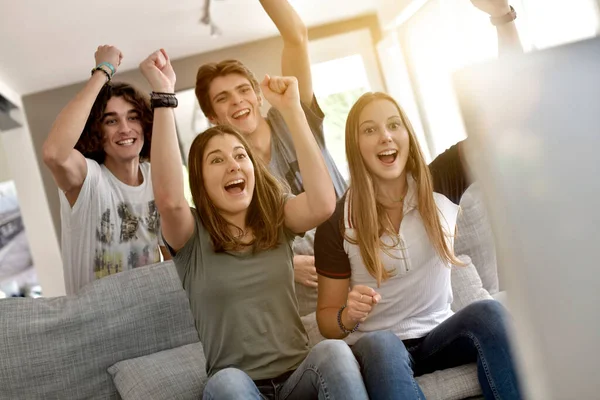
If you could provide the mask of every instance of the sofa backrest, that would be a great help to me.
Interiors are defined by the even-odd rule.
[[[98,280],[83,288],[77,295],[52,298],[14,298],[0,300],[0,398],[51,399],[119,399],[118,393],[106,369],[117,362],[146,355],[199,341],[187,297],[171,261],[121,273]]]
[[[457,234],[454,244],[454,248],[456,255],[465,255],[469,256],[476,268],[481,278],[484,288],[492,295],[498,293],[499,289],[499,283],[495,245],[495,241],[491,225],[486,211],[482,193],[478,183],[474,183],[466,190],[461,199],[460,203],[461,211],[457,220]]]

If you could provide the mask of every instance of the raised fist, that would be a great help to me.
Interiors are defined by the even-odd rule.
[[[492,17],[499,17],[507,14],[511,11],[510,6],[508,0],[471,0],[471,2],[475,7],[488,14]]]
[[[298,106],[300,108],[300,99],[297,79],[294,77],[281,77],[277,76],[271,77],[267,74],[261,84],[261,89],[266,100],[274,107],[281,111],[285,109]]]
[[[153,91],[158,92],[174,93],[175,84],[176,80],[176,76],[169,59],[164,49],[160,49],[149,56],[141,63],[139,67],[142,73],[149,83]]]
[[[110,63],[115,69],[115,74],[122,61],[123,56],[120,50],[114,46],[106,45],[102,45],[97,48],[95,55],[96,66],[103,62]],[[112,75],[113,73],[106,67],[107,72],[108,72]]]

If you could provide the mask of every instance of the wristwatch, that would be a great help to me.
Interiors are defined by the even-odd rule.
[[[515,10],[512,6],[510,6],[510,10],[507,14],[497,17],[490,17],[490,21],[492,25],[497,26],[509,23],[515,20],[517,16],[517,14]]]

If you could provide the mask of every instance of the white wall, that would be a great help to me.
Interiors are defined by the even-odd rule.
[[[7,166],[10,170],[7,175],[14,180],[19,199],[19,203],[34,264],[44,296],[48,297],[59,296],[65,294],[62,261],[58,241],[53,224],[47,199],[42,180],[38,163],[26,119],[21,112],[15,112],[14,116],[23,126],[12,130],[0,132],[0,144],[4,149],[4,164],[0,164],[0,167]],[[0,80],[0,93],[13,103],[22,108],[22,98],[6,84]]]

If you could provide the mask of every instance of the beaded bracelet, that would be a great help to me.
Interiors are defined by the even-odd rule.
[[[107,62],[102,62],[98,64],[97,67],[103,66],[107,66],[110,70],[111,72],[111,76],[114,76],[115,72],[116,74],[116,70],[115,68],[111,63]]]
[[[343,325],[342,318],[342,313],[343,311],[346,307],[346,305],[343,305],[338,312],[337,317],[338,326],[340,327],[341,331],[345,334],[350,334],[356,331],[361,323],[357,323],[353,329],[349,330]]]
[[[106,75],[107,81],[106,80],[107,84],[111,79],[111,75],[103,68],[99,67],[96,67],[91,70],[91,73],[92,77],[94,73],[99,70],[100,71],[101,71]]]

